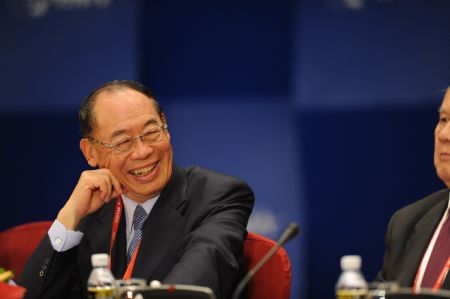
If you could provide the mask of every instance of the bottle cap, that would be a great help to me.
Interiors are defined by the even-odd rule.
[[[150,287],[153,288],[160,288],[161,286],[161,282],[157,280],[152,280],[150,283]]]
[[[105,253],[100,253],[96,254],[93,254],[91,257],[92,266],[95,267],[104,267],[108,266],[109,260],[109,255]]]
[[[357,255],[346,255],[342,257],[340,261],[342,271],[343,270],[359,270],[361,266],[361,256]]]

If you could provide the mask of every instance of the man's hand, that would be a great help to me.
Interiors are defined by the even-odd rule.
[[[77,227],[81,219],[87,215],[96,211],[105,203],[122,194],[123,190],[121,185],[108,169],[97,169],[82,172],[79,180],[69,199],[59,213],[57,219],[69,230],[76,230]]]

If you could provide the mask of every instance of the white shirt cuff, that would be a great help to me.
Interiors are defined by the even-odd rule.
[[[81,240],[84,235],[82,232],[78,231],[67,230],[61,222],[56,219],[53,223],[48,232],[49,237],[52,245],[55,251],[62,252],[66,251],[80,244]]]

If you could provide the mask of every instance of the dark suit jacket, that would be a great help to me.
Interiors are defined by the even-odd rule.
[[[254,196],[249,186],[240,180],[211,171],[195,167],[182,169],[174,165],[171,179],[153,208],[143,228],[143,235],[132,277],[150,280],[159,280],[165,283],[190,284],[210,287],[218,298],[228,298],[243,270],[242,249],[246,231],[246,225],[254,203]],[[74,248],[62,253],[54,252],[48,236],[44,238],[28,262],[18,283],[28,289],[26,298],[87,298],[87,282],[91,269],[90,255],[101,252],[108,253],[110,244],[113,212],[116,201],[111,201],[96,212],[84,218],[78,227],[85,234],[80,244]],[[111,258],[113,275],[120,279],[126,270],[126,245],[124,212]]]
[[[376,280],[379,281],[397,281],[401,286],[408,287],[412,286],[419,266],[431,239],[447,207],[449,198],[449,190],[445,189],[432,194],[420,200],[397,211],[392,217],[389,224],[385,240],[386,244],[386,249],[382,269],[378,274]],[[448,275],[442,288],[449,288],[450,280]]]

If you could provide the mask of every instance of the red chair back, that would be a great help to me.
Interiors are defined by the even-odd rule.
[[[268,261],[255,275],[250,281],[248,289],[249,299],[260,299],[264,298],[283,299],[289,299],[290,295],[291,277],[291,267],[289,258],[284,248],[280,247],[278,250]],[[253,268],[276,243],[275,241],[255,233],[249,232],[244,243],[244,258],[247,264],[247,268],[249,269]]]
[[[19,225],[6,230],[0,233],[0,267],[13,271],[16,278],[19,277],[23,270],[25,264],[29,257],[46,234],[52,223],[51,221],[40,221]]]

